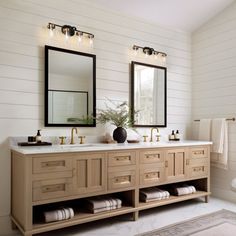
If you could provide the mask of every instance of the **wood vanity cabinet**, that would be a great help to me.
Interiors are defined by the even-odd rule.
[[[47,154],[23,154],[18,151],[12,151],[12,202],[11,217],[14,225],[18,227],[25,236],[57,229],[114,216],[123,214],[132,213],[134,219],[138,219],[138,212],[141,210],[199,197],[204,197],[207,203],[210,192],[210,183],[209,178],[210,170],[209,145],[203,145],[199,146],[150,148],[141,148],[120,150],[102,151],[66,152]],[[126,203],[120,209],[94,214],[88,213],[84,213],[78,210],[74,218],[70,220],[49,223],[37,222],[35,211],[46,206],[51,206],[65,204],[81,200],[81,199],[97,195],[106,195],[109,194],[118,195],[124,197]],[[169,185],[176,182],[187,182],[196,186],[197,192],[193,194],[182,196],[172,196],[168,199],[154,201],[149,203],[139,202],[139,193],[140,189],[153,186],[162,186]]]
[[[139,167],[139,181],[140,187],[145,187],[154,186],[160,184],[164,182],[166,178],[165,175],[164,156],[164,152],[163,150],[153,149],[148,149],[146,150],[142,150],[140,151],[140,155],[139,162],[140,160]]]
[[[171,182],[184,179],[187,177],[187,149],[183,148],[177,148],[175,149],[170,149],[166,150],[165,155],[165,173],[166,181]]]
[[[78,194],[79,195],[93,193],[105,192],[107,189],[106,183],[107,173],[107,163],[106,154],[104,153],[97,153],[89,154],[83,153],[85,154],[80,154],[76,155],[73,159],[73,194]]]

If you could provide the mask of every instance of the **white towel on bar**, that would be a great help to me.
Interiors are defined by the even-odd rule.
[[[218,119],[213,119],[212,124],[212,129],[211,136],[213,144],[212,148],[211,159],[211,164],[216,167],[220,168],[227,169],[228,161],[228,126],[227,122],[225,118],[216,118]]]
[[[202,119],[200,120],[199,129],[199,135],[198,139],[204,141],[210,141],[211,139],[211,119]]]

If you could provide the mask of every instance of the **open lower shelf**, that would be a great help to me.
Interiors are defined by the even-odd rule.
[[[75,215],[72,219],[54,222],[48,223],[37,223],[33,224],[33,228],[32,232],[35,234],[37,233],[41,233],[46,231],[53,230],[75,225],[84,223],[97,220],[106,218],[120,215],[130,213],[137,211],[138,210],[133,207],[129,206],[122,206],[121,208],[93,214],[94,213],[89,213],[83,212],[75,213]]]
[[[146,202],[140,202],[138,207],[138,210],[143,210],[155,207],[169,204],[179,202],[196,198],[207,196],[211,194],[210,192],[202,191],[201,191],[194,192],[196,193],[180,196],[175,196],[171,195],[168,199],[158,200],[145,203]]]

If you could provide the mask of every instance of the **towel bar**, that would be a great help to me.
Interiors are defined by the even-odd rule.
[[[230,121],[235,121],[235,117],[231,118],[228,118],[225,120]],[[198,122],[201,120],[199,119],[193,121]]]

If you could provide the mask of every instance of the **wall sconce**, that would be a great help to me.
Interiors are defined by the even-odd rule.
[[[56,28],[60,28],[62,33],[65,35],[65,39],[67,40],[71,37],[76,36],[78,37],[78,43],[81,43],[83,39],[87,37],[89,39],[89,43],[91,47],[93,44],[94,35],[88,32],[82,31],[77,29],[75,26],[65,25],[62,26],[57,24],[52,23],[48,23],[48,24],[47,28],[49,29],[49,33],[50,37],[53,37],[54,33],[54,30],[55,32]]]
[[[158,59],[158,56],[161,56],[163,62],[167,61],[166,60],[167,55],[166,53],[157,51],[152,48],[148,47],[143,47],[135,45],[133,45],[134,54],[135,54],[136,56],[141,49],[144,54],[145,54],[145,58],[146,57],[153,55],[155,59]]]

